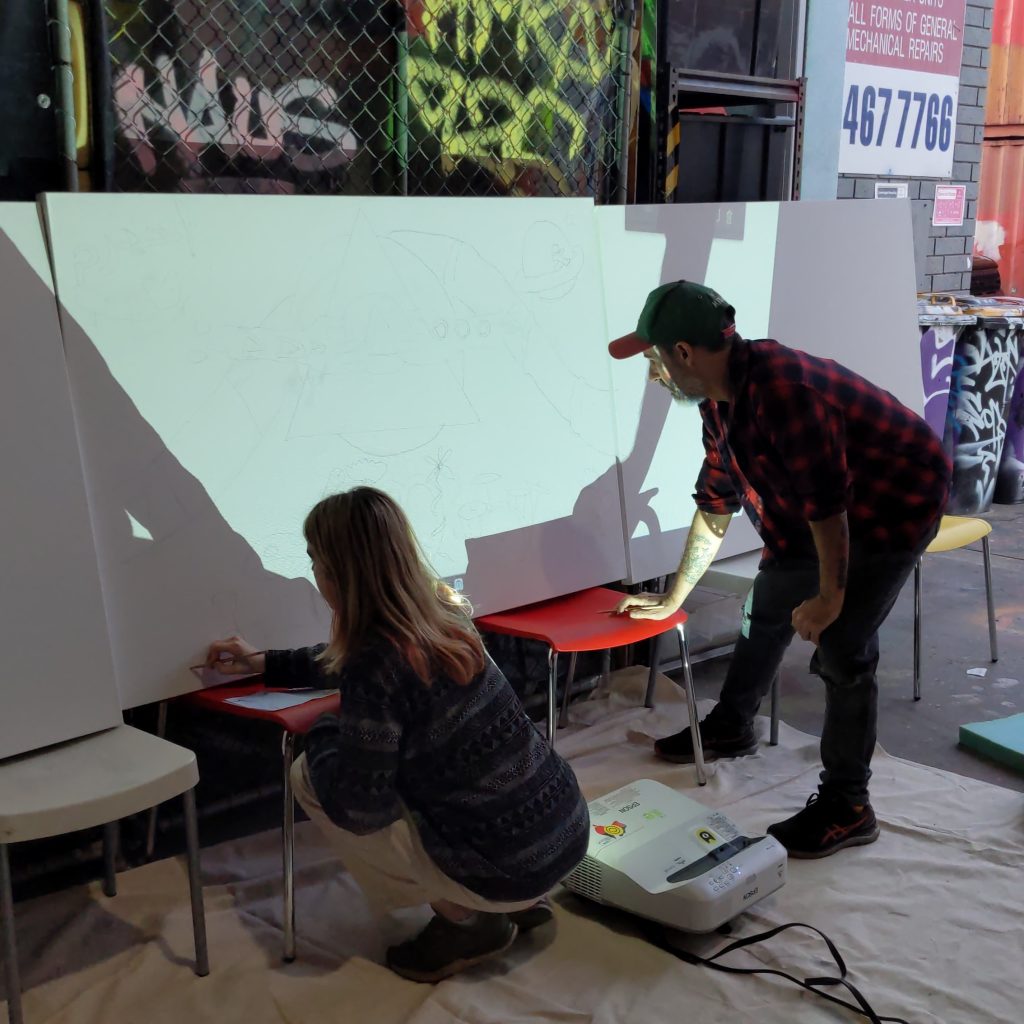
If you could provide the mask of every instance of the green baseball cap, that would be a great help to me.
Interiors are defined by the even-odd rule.
[[[638,321],[636,331],[612,341],[608,346],[610,354],[617,359],[623,359],[641,353],[654,345],[671,345],[677,341],[685,341],[695,345],[716,349],[721,347],[723,340],[736,334],[735,311],[717,292],[702,285],[686,281],[677,281],[659,286],[650,293]]]

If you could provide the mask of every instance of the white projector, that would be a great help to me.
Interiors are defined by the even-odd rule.
[[[641,779],[590,803],[591,833],[587,856],[562,884],[581,896],[691,933],[712,932],[782,886],[786,879],[787,853],[773,836],[746,836],[726,817],[653,780]]]

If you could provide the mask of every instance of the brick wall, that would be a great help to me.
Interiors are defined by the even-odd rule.
[[[966,185],[967,207],[964,225],[957,227],[944,228],[931,226],[932,203],[937,182],[933,179],[883,178],[840,175],[838,185],[838,198],[874,198],[874,181],[908,181],[914,216],[915,251],[918,289],[922,291],[965,292],[970,290],[972,252],[979,179],[991,31],[994,0],[969,0],[966,11],[952,178],[947,183]]]

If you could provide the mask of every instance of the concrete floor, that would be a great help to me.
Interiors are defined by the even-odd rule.
[[[997,505],[985,516],[994,526],[991,537],[993,585],[997,615],[999,662],[990,663],[983,563],[980,545],[945,554],[926,555],[923,566],[922,700],[915,703],[912,698],[913,629],[913,580],[909,581],[881,633],[879,741],[890,754],[1024,792],[1024,776],[958,747],[959,725],[1024,713],[1024,505]],[[824,706],[824,684],[807,671],[812,645],[794,640],[783,663],[781,713],[783,720],[801,730],[819,736]],[[728,663],[722,658],[696,665],[694,672],[698,698],[716,698]],[[739,600],[729,599],[714,606],[714,618],[739,617]],[[984,679],[967,675],[971,668],[987,668]]]

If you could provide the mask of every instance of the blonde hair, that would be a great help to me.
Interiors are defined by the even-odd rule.
[[[390,495],[371,487],[357,487],[321,500],[308,514],[302,529],[311,553],[333,588],[335,601],[331,640],[321,656],[329,673],[339,673],[346,660],[375,638],[390,641],[425,684],[439,673],[464,686],[483,671],[485,660],[483,645],[470,617],[472,609],[428,568],[408,519]]]

